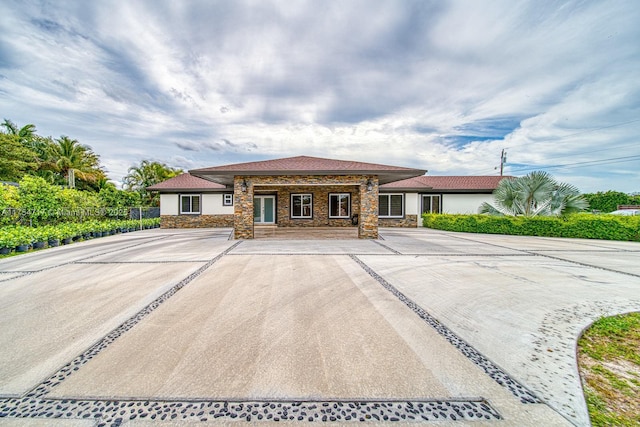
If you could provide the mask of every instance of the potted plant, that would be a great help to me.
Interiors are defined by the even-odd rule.
[[[41,249],[45,247],[47,238],[44,234],[42,230],[42,228],[37,228],[32,230],[32,239],[33,243],[32,244],[34,249]]]
[[[0,254],[5,255],[10,253],[18,244],[19,240],[18,240],[14,231],[14,227],[6,227],[0,231]]]

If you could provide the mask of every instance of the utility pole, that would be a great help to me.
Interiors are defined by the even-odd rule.
[[[506,155],[507,154],[505,150],[506,149],[502,149],[501,155],[500,166],[500,176],[503,176],[504,163],[505,165],[507,160]]]

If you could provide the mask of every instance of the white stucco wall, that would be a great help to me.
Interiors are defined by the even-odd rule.
[[[206,215],[234,214],[234,206],[223,206],[223,195],[219,193],[214,194],[201,194],[201,214]],[[161,215],[179,215],[179,194],[160,194],[160,205]]]
[[[202,205],[201,210],[203,215],[211,215],[230,214],[234,213],[234,206],[223,206],[223,194],[219,193],[214,194],[202,194]]]
[[[452,214],[478,214],[478,209],[483,202],[493,202],[493,194],[444,194],[442,201],[442,212]]]
[[[420,199],[418,193],[405,193],[405,215],[419,215],[420,211]]]
[[[160,209],[161,215],[179,215],[179,195],[175,194],[160,194]]]

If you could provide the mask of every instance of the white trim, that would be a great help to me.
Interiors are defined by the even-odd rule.
[[[328,193],[328,210],[329,218],[334,219],[339,219],[350,218],[351,214],[351,193]],[[332,209],[332,196],[347,196],[347,204],[346,215],[339,215],[333,216],[331,215]],[[338,203],[340,203],[340,198],[338,198]]]
[[[179,211],[181,215],[197,215],[201,214],[202,208],[202,199],[201,194],[179,194]],[[190,210],[193,206],[193,198],[198,197],[198,211],[183,211],[183,198],[187,198],[187,197],[191,199],[189,204]]]
[[[379,218],[404,218],[405,214],[405,200],[404,193],[379,193],[379,201],[381,197],[388,197],[389,201],[388,205],[389,209],[388,214],[382,214],[380,211],[380,203],[378,203]],[[401,201],[402,215],[391,215],[391,196],[401,196],[402,200]]]
[[[313,219],[313,193],[291,193],[290,198],[290,219]],[[294,204],[293,199],[297,196],[302,196],[300,197],[309,196],[309,201],[308,205],[309,207],[309,215],[301,215],[298,216],[294,215]],[[302,203],[301,199],[301,214],[304,210],[304,207],[308,204]]]
[[[222,198],[222,205],[225,206],[233,206],[233,201],[234,197],[233,193],[223,193]],[[230,200],[227,200],[227,199],[230,195]]]

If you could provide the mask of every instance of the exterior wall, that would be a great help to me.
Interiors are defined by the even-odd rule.
[[[393,227],[414,228],[418,226],[418,214],[414,214],[410,215],[407,215],[403,218],[379,218],[379,227]]]
[[[276,224],[280,227],[349,227],[354,226],[351,221],[351,218],[329,218],[329,193],[349,193],[351,196],[351,215],[359,214],[360,206],[360,198],[359,187],[343,185],[339,186],[302,186],[280,187],[273,186],[261,187],[256,187],[254,195],[268,194],[277,195],[276,200]],[[312,194],[313,204],[312,218],[297,219],[290,217],[291,207],[291,194],[302,194]]]
[[[477,214],[480,206],[483,202],[493,202],[493,194],[443,194],[442,203],[442,212],[452,214]]]
[[[349,175],[345,176],[318,175],[290,176],[235,176],[234,181],[235,200],[234,207],[234,226],[236,239],[253,239],[253,194],[277,194],[277,222],[279,226],[310,226],[351,226],[351,219],[328,219],[328,196],[330,192],[346,192],[351,193],[351,215],[357,213],[359,217],[359,238],[378,238],[377,208],[378,198],[378,181],[376,176]],[[313,193],[313,219],[290,219],[290,193]],[[367,190],[367,183],[370,179],[374,185],[372,190]],[[242,191],[242,186],[246,183],[246,191]]]
[[[183,215],[179,214],[179,198],[180,194],[160,194],[161,228],[199,228],[222,227],[233,227],[233,216],[234,210],[233,206],[223,206],[223,197],[222,193],[201,194],[201,215]]]
[[[215,193],[213,194],[203,194],[202,197],[201,211],[203,215],[233,215],[234,211],[234,206],[223,206],[223,193]]]
[[[418,193],[405,193],[405,216],[413,215],[418,216],[421,210],[420,199]]]
[[[170,215],[179,215],[179,194],[160,194],[160,210],[161,216]]]
[[[161,215],[161,228],[206,228],[229,227],[233,227],[234,223],[234,218],[233,214],[227,214],[225,215]]]

